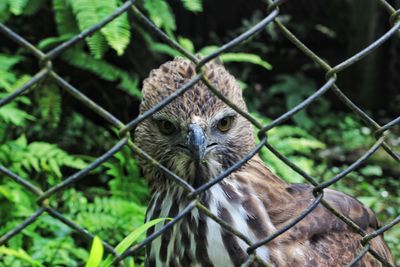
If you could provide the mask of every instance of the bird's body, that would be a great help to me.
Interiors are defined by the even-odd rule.
[[[204,84],[199,83],[136,128],[135,140],[143,150],[196,188],[213,178],[245,156],[255,145],[250,123],[235,112],[209,91]],[[257,242],[277,231],[301,213],[314,199],[311,186],[296,184],[289,184],[273,174],[256,155],[240,168],[212,187],[201,195],[201,203],[216,216],[224,221],[248,238],[251,243]],[[256,251],[257,256],[271,266],[346,266],[362,250],[361,237],[320,204],[316,209],[296,225],[275,239],[260,247]],[[248,244],[230,232],[225,230],[211,218],[195,208],[180,221],[158,238],[153,241],[146,251],[147,256],[146,265],[150,267],[157,266],[241,266],[248,258],[247,250]],[[147,221],[157,218],[176,217],[190,202],[187,191],[167,177],[165,173],[155,167],[145,160],[141,160],[141,165],[150,185],[152,196],[146,216]],[[150,77],[144,82],[141,112],[144,112],[178,89],[195,75],[194,65],[186,60],[178,58],[151,72]],[[343,214],[351,219],[367,232],[377,229],[377,221],[374,213],[352,197],[327,188],[324,192],[324,199]],[[220,91],[224,96],[244,110],[247,110],[239,87],[234,79],[222,66],[215,63],[207,64],[206,76]],[[384,258],[393,263],[390,253],[382,238],[378,237],[372,240],[372,248]],[[380,262],[367,253],[360,262],[358,266],[381,266]],[[164,226],[160,224],[149,230],[148,235]],[[259,266],[257,262],[250,266]]]

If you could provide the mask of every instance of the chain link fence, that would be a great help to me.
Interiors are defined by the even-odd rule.
[[[393,158],[400,163],[400,155],[393,150],[386,141],[386,137],[389,130],[400,122],[400,116],[385,125],[380,125],[376,122],[346,96],[336,83],[338,74],[379,47],[387,40],[392,37],[400,36],[400,10],[395,10],[386,0],[377,0],[385,10],[389,13],[388,18],[391,26],[387,32],[367,47],[336,66],[331,66],[312,51],[281,23],[279,7],[287,1],[281,0],[267,0],[267,16],[248,30],[222,46],[211,54],[202,58],[192,55],[153,24],[135,5],[135,0],[129,0],[103,20],[46,53],[42,52],[17,33],[0,22],[0,32],[33,54],[40,61],[41,70],[25,84],[6,97],[0,100],[0,108],[10,102],[44,79],[49,78],[85,105],[109,122],[111,126],[119,129],[120,138],[116,144],[104,154],[80,171],[64,179],[60,183],[46,191],[41,190],[26,179],[15,174],[5,167],[0,165],[0,173],[10,178],[35,194],[40,207],[37,211],[15,228],[0,237],[0,245],[4,244],[45,213],[61,221],[91,241],[94,236],[86,230],[67,218],[50,205],[48,200],[59,192],[75,184],[91,171],[106,161],[125,146],[130,147],[133,152],[149,161],[155,166],[163,170],[169,178],[173,180],[188,191],[191,202],[183,211],[157,231],[153,233],[141,242],[130,248],[122,254],[118,254],[112,246],[103,240],[103,245],[107,251],[115,256],[113,264],[122,264],[122,260],[135,254],[161,235],[189,213],[196,208],[242,240],[249,246],[247,250],[249,258],[242,266],[250,266],[254,261],[263,266],[268,265],[254,253],[256,249],[281,235],[302,220],[320,204],[324,206],[356,232],[361,235],[363,248],[348,266],[355,266],[366,253],[370,253],[385,266],[393,266],[371,248],[371,240],[400,222],[400,215],[392,221],[371,233],[367,233],[357,225],[334,208],[324,200],[324,189],[337,182],[363,163],[381,147]],[[147,111],[131,121],[125,124],[83,94],[76,88],[56,73],[52,66],[52,61],[64,51],[99,30],[114,19],[129,10],[152,32],[170,46],[195,63],[197,67],[197,75],[171,95]],[[148,155],[132,141],[129,132],[144,120],[190,89],[199,81],[203,81],[212,92],[229,106],[251,122],[258,130],[259,144],[245,157],[216,177],[198,188],[194,188],[180,177],[170,171]],[[264,29],[269,23],[274,23],[280,32],[284,36],[321,68],[326,73],[326,82],[308,98],[267,125],[263,125],[250,114],[242,110],[222,95],[209,81],[204,75],[203,69],[205,64]],[[220,182],[251,158],[264,146],[313,185],[314,200],[298,217],[294,218],[283,228],[255,243],[219,218],[200,203],[200,195],[214,185]],[[268,143],[268,131],[287,120],[322,96],[329,90],[333,91],[342,102],[363,120],[365,124],[374,129],[375,143],[368,151],[346,169],[331,179],[320,184],[315,179],[298,167]]]

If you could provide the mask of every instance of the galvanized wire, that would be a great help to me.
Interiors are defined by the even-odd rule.
[[[118,129],[120,138],[113,147],[86,167],[44,192],[26,179],[15,174],[5,167],[0,165],[0,172],[36,195],[40,208],[19,225],[0,237],[0,245],[4,244],[45,213],[61,221],[88,239],[92,240],[94,236],[49,205],[50,198],[81,180],[92,170],[104,163],[125,146],[131,148],[133,152],[147,160],[166,173],[168,177],[188,191],[190,202],[183,211],[157,231],[119,255],[111,245],[103,241],[106,250],[115,255],[114,264],[120,264],[124,258],[134,255],[183,218],[195,208],[218,223],[227,231],[235,235],[249,246],[246,252],[250,255],[243,266],[250,266],[254,261],[266,267],[268,265],[254,253],[257,248],[270,242],[294,226],[321,204],[361,236],[363,248],[348,266],[354,266],[369,252],[386,266],[393,266],[371,248],[370,241],[400,222],[400,216],[373,232],[367,233],[351,220],[339,212],[323,199],[324,189],[339,181],[362,164],[381,147],[399,163],[400,155],[394,151],[386,141],[387,132],[396,125],[400,124],[400,117],[394,119],[382,127],[346,96],[336,83],[338,74],[369,54],[388,40],[400,32],[400,10],[395,10],[386,0],[377,0],[389,14],[388,20],[391,26],[381,37],[353,56],[333,67],[317,55],[293,34],[280,20],[279,6],[288,1],[276,1],[268,0],[266,8],[268,15],[249,29],[204,58],[199,58],[186,50],[157,27],[135,5],[135,0],[129,0],[103,20],[80,33],[46,53],[37,48],[4,24],[0,23],[0,32],[34,55],[42,67],[30,80],[12,93],[0,100],[0,107],[9,103],[46,78],[52,79],[62,88],[107,121],[113,127]],[[109,112],[97,104],[55,72],[52,61],[64,51],[97,31],[128,10],[155,35],[195,64],[198,74],[168,97],[147,111],[125,125]],[[145,119],[166,106],[176,98],[192,88],[198,81],[203,81],[210,91],[254,125],[258,130],[260,143],[243,158],[219,175],[198,188],[194,188],[183,179],[152,158],[132,141],[129,132]],[[205,77],[203,69],[207,63],[258,33],[271,23],[275,24],[280,33],[319,66],[325,72],[326,82],[306,99],[265,126],[254,117],[230,101]],[[254,243],[239,231],[222,220],[200,203],[200,195],[208,190],[244,164],[263,148],[267,148],[288,166],[307,180],[313,187],[314,200],[297,217],[292,219],[288,224],[270,235],[262,238],[259,242]],[[333,91],[344,104],[374,130],[374,136],[378,141],[363,155],[346,169],[331,179],[319,184],[316,179],[305,172],[277,150],[268,141],[268,132],[311,104],[329,90]]]

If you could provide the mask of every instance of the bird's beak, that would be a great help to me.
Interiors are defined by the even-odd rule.
[[[189,125],[188,130],[188,137],[187,141],[188,147],[192,154],[194,158],[197,162],[201,162],[204,158],[206,153],[207,145],[207,138],[203,130],[198,124],[193,123]]]

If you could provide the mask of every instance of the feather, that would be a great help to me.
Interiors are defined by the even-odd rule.
[[[200,81],[153,116],[159,119],[168,120],[177,130],[172,134],[163,134],[153,117],[145,120],[135,129],[135,142],[147,153],[193,186],[197,187],[215,177],[246,155],[255,145],[251,122],[240,116],[215,95]],[[300,184],[289,184],[272,173],[256,155],[245,164],[201,195],[201,203],[215,215],[236,229],[254,243],[276,232],[302,213],[314,200],[311,186]],[[276,238],[256,249],[255,253],[268,264],[275,266],[344,266],[350,263],[358,254],[362,248],[361,237],[322,205],[318,204],[316,208],[297,224]],[[239,266],[248,259],[246,243],[195,208],[191,213],[176,224],[160,238],[156,239],[147,250],[146,266]],[[176,58],[150,73],[143,85],[143,99],[140,109],[142,114],[180,88],[196,75],[195,65],[186,59]],[[143,171],[148,180],[153,196],[146,217],[147,221],[161,216],[174,218],[189,202],[186,192],[160,170],[144,159],[139,159]],[[329,189],[324,189],[324,198],[330,205],[349,218],[367,233],[380,227],[375,214],[360,202],[348,195]],[[212,62],[205,65],[205,76],[223,95],[242,109],[247,111],[240,87],[232,75],[220,64]],[[204,159],[201,163],[195,162],[187,143],[191,124],[197,124],[198,133],[206,139],[207,148]],[[392,256],[381,235],[372,240],[371,247],[382,257],[394,265]],[[373,256],[367,253],[356,266],[383,266]],[[218,127],[219,121],[227,116],[231,118],[228,129],[220,131]],[[162,227],[158,226],[149,230],[148,235]]]

